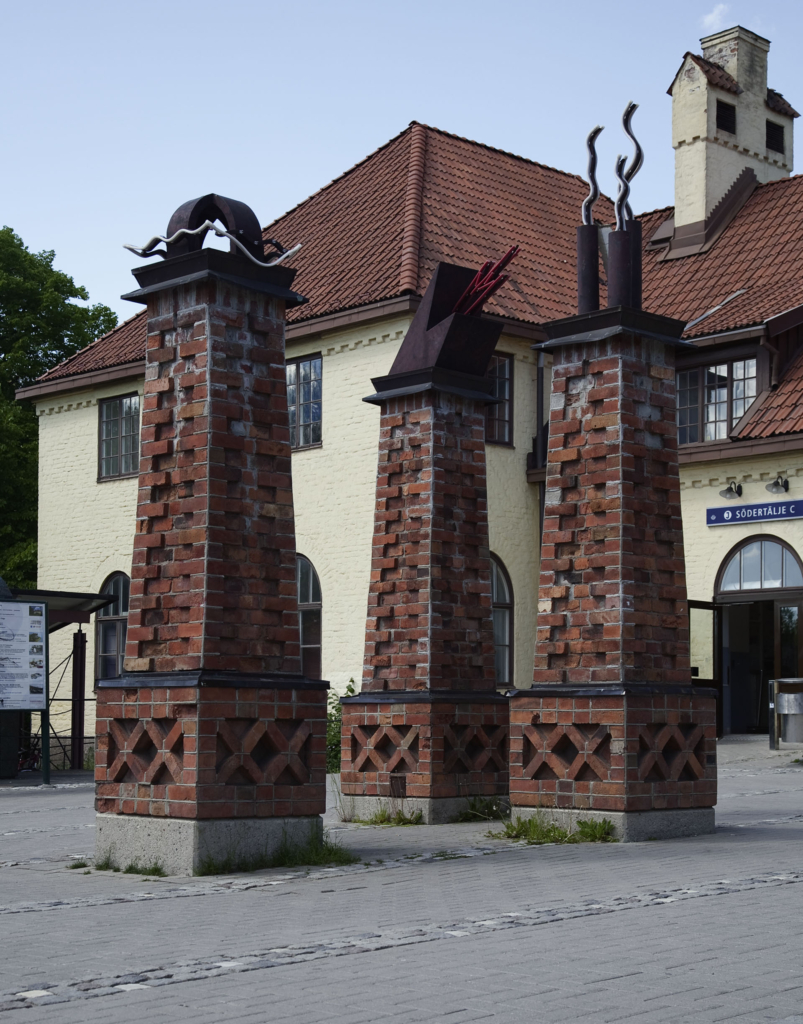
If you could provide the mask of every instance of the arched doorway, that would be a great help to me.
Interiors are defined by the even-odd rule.
[[[297,554],[297,581],[302,670],[308,679],[320,679],[322,670],[322,599],[319,577],[311,561],[302,554]]]
[[[803,566],[796,552],[779,538],[765,534],[748,538],[735,546],[724,559],[717,576],[715,598],[721,617],[722,725],[724,733],[753,733],[768,731],[768,681],[774,678],[800,677],[803,671],[803,628]]]
[[[513,660],[513,590],[509,575],[501,560],[491,552],[492,607],[495,653],[496,683],[498,687],[508,687],[514,685]]]

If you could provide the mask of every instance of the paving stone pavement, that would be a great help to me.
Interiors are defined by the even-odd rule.
[[[344,868],[259,872],[251,875],[161,879],[67,868],[70,860],[93,852],[92,786],[82,776],[54,774],[52,789],[12,782],[0,785],[0,934],[4,937],[0,982],[0,1023],[193,1022],[442,1021],[451,1024],[478,1020],[553,1022],[593,1021],[803,1023],[803,759],[801,747],[769,752],[765,737],[731,738],[719,744],[720,795],[714,836],[639,844],[529,848],[488,838],[485,824],[377,828],[340,823],[333,807],[326,819],[332,834],[361,857],[361,863]]]

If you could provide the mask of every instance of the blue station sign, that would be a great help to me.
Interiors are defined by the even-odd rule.
[[[708,526],[732,525],[777,520],[803,518],[803,499],[785,499],[764,503],[710,508],[706,509],[706,521]]]

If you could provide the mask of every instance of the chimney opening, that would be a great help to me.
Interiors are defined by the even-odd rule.
[[[766,148],[773,151],[781,154],[785,154],[784,126],[770,120],[766,120]]]
[[[716,107],[716,126],[718,130],[724,131],[736,135],[736,107],[732,104],[727,103],[718,99]]]

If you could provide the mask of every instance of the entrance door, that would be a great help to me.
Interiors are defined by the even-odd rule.
[[[749,604],[733,604],[723,607],[723,733],[752,733],[768,731],[768,681],[775,676],[775,601],[756,601]]]

